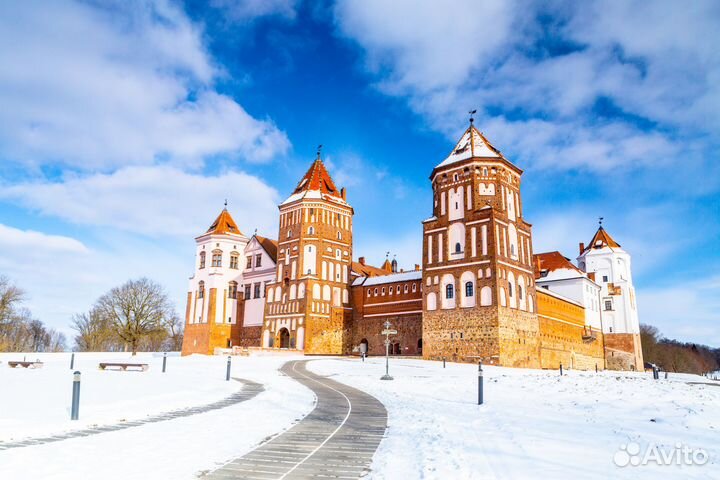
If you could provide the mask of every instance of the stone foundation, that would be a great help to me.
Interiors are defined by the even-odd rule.
[[[619,370],[625,370],[644,371],[644,364],[641,343],[639,334],[629,334],[607,333],[604,335],[605,343],[605,353],[608,369]]]

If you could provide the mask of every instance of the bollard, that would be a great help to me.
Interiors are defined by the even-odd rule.
[[[231,368],[231,358],[232,357],[228,356],[227,365],[226,377],[226,381],[228,381],[230,380]]]
[[[668,373],[669,372],[665,371],[665,378],[667,381],[668,377]]]
[[[74,362],[75,354],[73,351],[71,355],[70,369],[73,370],[74,366]]]
[[[162,373],[165,373],[166,371],[167,353],[165,352],[164,351],[163,358]]]
[[[443,357],[443,368],[446,368],[446,359],[447,358]]]
[[[482,363],[483,362],[479,361],[478,380],[478,405],[482,405],[484,400],[483,397],[484,392],[483,391],[483,382],[484,378],[483,377]]]
[[[560,364],[560,376],[564,375],[563,374],[563,367],[561,362]]]
[[[78,420],[79,416],[79,403],[80,391],[81,371],[75,371],[73,375],[72,403],[71,408],[71,420]]]
[[[595,372],[598,373],[598,365],[596,362],[595,368]]]

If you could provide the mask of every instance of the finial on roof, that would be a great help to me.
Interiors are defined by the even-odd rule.
[[[599,225],[602,229],[602,223],[604,219],[604,217],[598,217]]]
[[[320,159],[321,157],[321,150],[323,146],[322,144],[319,144],[317,148],[317,159]]]
[[[257,228],[255,228],[254,231],[254,235],[257,235]]]
[[[227,209],[228,202],[227,199],[225,199],[224,204],[225,209]]]
[[[386,253],[386,259],[390,258],[389,257],[390,252],[388,250]]]
[[[470,124],[473,124],[474,120],[474,119],[473,115],[476,114],[477,110],[476,109],[472,109],[474,110],[469,111],[470,119],[469,118]]]

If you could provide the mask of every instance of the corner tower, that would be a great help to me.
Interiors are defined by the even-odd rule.
[[[610,235],[601,224],[588,245],[580,244],[580,253],[577,259],[579,268],[590,276],[601,287],[600,298],[602,325],[605,341],[605,355],[608,368],[622,370],[631,370],[642,371],[644,366],[640,337],[639,320],[634,287],[631,272],[631,257]]]
[[[186,320],[182,351],[183,355],[195,353],[213,354],[216,348],[227,348],[240,344],[241,333],[243,322],[243,301],[242,294],[238,294],[238,286],[242,281],[245,251],[248,239],[239,229],[226,207],[221,212],[206,232],[196,238],[195,274],[190,278],[186,310]]]
[[[522,170],[506,159],[474,126],[472,122],[447,158],[434,168],[430,176],[433,190],[433,215],[423,222],[423,357],[430,358],[448,357],[459,361],[475,361],[479,358],[500,365],[520,367],[539,367],[539,328],[537,316],[533,266],[531,225],[524,220],[520,190]]]
[[[282,348],[302,350],[309,354],[343,354],[348,351],[350,339],[349,330],[352,317],[349,294],[350,271],[352,260],[352,224],[353,210],[346,201],[345,189],[338,190],[326,169],[319,154],[294,191],[279,207],[280,213],[277,261],[277,280],[268,285],[263,326],[262,346],[266,348]]]

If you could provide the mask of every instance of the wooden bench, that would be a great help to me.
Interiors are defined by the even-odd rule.
[[[149,368],[149,364],[145,363],[135,362],[100,362],[98,367],[102,370],[111,369],[116,369],[120,370],[125,371],[129,369],[139,369],[142,371],[147,371]]]
[[[30,368],[34,369],[43,367],[43,362],[39,361],[8,361],[8,366],[11,368],[15,368],[19,367],[26,368]]]

